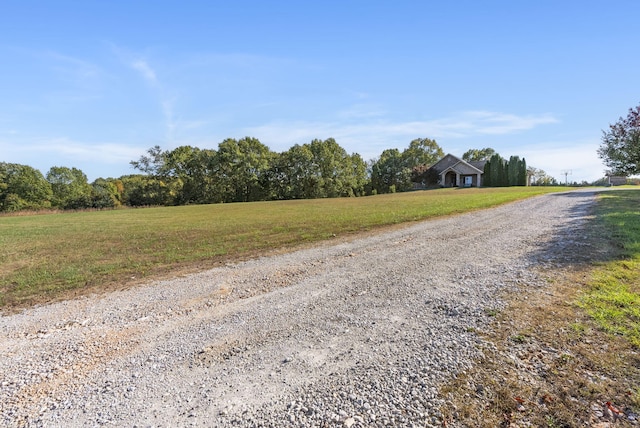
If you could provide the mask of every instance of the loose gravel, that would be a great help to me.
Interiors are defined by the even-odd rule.
[[[439,386],[473,364],[481,349],[478,333],[487,328],[496,312],[504,307],[500,292],[517,290],[522,293],[546,283],[540,271],[551,259],[582,251],[580,237],[594,200],[594,192],[574,192],[542,196],[486,210],[413,224],[402,229],[232,265],[101,296],[92,296],[35,308],[0,318],[0,425],[46,427],[126,426],[135,427],[212,426],[228,427],[281,426],[326,427],[439,426],[441,422]]]

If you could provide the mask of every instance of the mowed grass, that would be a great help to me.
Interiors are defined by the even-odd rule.
[[[640,190],[618,190],[613,192],[605,192],[601,194],[597,208],[597,218],[602,221],[609,232],[619,253],[614,255],[614,259],[600,266],[595,270],[590,287],[580,299],[580,304],[596,321],[606,331],[623,337],[636,347],[640,348]]]
[[[367,197],[150,208],[0,217],[0,307],[21,307],[85,293],[126,286],[143,278],[155,278],[178,272],[196,270],[267,254],[272,251],[397,224],[485,208],[545,193],[566,190],[562,188],[515,187],[486,189],[444,189]]]

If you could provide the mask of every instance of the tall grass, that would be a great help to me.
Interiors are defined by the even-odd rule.
[[[624,338],[635,346],[640,348],[640,190],[619,190],[601,194],[597,209],[597,218],[604,223],[618,252],[613,254],[614,258],[596,269],[589,290],[581,297],[580,304],[597,322],[605,330]]]
[[[265,254],[274,249],[285,248],[405,222],[415,221],[490,207],[562,188],[515,187],[498,189],[445,189],[368,197],[172,207],[0,217],[0,307],[41,302],[78,292],[95,291],[116,284],[122,286],[141,278],[163,275],[179,269],[198,269]]]

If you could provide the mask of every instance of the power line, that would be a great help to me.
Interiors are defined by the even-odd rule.
[[[565,185],[568,185],[568,175],[572,175],[572,170],[564,170],[560,172],[562,173],[561,174],[565,176]]]

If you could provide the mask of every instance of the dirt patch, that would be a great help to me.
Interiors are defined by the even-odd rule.
[[[510,293],[507,297],[509,304],[497,317],[492,329],[481,333],[487,342],[483,347],[484,357],[471,368],[441,390],[448,403],[443,408],[445,425],[452,427],[472,426],[501,427],[582,427],[637,426],[640,419],[640,363],[638,351],[620,339],[600,331],[575,303],[581,289],[587,285],[590,275],[589,268],[552,271],[549,275],[549,286],[538,289],[529,289],[524,293]]]

